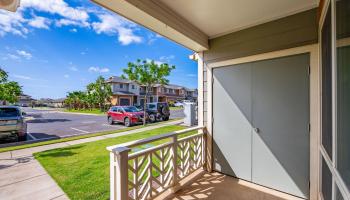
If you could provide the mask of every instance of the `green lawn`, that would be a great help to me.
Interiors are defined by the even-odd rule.
[[[170,110],[182,110],[184,108],[182,107],[169,107]]]
[[[99,109],[77,109],[79,110],[73,109],[67,109],[63,111],[65,112],[78,113],[93,114],[105,114],[105,112],[104,112]]]
[[[107,146],[118,144],[162,134],[163,134],[183,129],[185,127],[172,125],[161,128],[125,136],[77,145],[47,151],[34,154],[36,158],[64,191],[72,200],[79,199],[109,199],[109,153],[106,149]]]
[[[66,138],[56,139],[45,141],[28,144],[0,148],[0,153],[10,151],[23,149],[27,148],[40,146],[69,141],[81,139],[98,136],[116,133],[122,132],[130,130],[138,129],[144,127],[143,125],[137,125],[139,126],[135,126],[122,129],[118,130],[109,131],[99,132],[91,134],[78,136],[68,137]],[[151,126],[177,120],[179,119],[171,119],[171,120],[163,122],[160,122],[152,124],[148,124],[145,126]]]

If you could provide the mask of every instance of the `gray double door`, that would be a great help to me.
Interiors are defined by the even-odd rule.
[[[213,147],[214,169],[223,173],[297,196],[305,198],[309,198],[309,93],[309,75],[308,71],[309,61],[309,53],[274,59],[217,68],[213,69],[214,80],[213,85]]]

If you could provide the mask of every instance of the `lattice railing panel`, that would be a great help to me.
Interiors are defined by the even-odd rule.
[[[135,200],[142,200],[153,199],[161,194],[170,187],[174,187],[183,179],[204,165],[204,133],[195,133],[187,137],[179,138],[179,135],[193,131],[203,129],[200,127],[196,127],[172,133],[156,136],[155,137],[129,143],[124,146],[120,145],[108,148],[111,152],[111,199],[116,200],[124,200],[128,199]],[[171,139],[171,141],[157,146],[150,147],[136,152],[132,153],[130,147],[134,147],[147,144],[161,143],[165,139]]]
[[[173,179],[174,175],[173,172],[174,167],[173,162],[174,157],[173,144],[162,146],[162,148],[152,151],[146,152],[135,157],[129,160],[128,168],[129,174],[129,195],[130,199],[149,199],[159,195],[159,193],[170,187],[173,183]]]
[[[203,166],[203,137],[204,136],[200,135],[198,136],[190,137],[179,141],[178,144],[178,175],[179,179],[181,179],[187,176],[196,170]]]

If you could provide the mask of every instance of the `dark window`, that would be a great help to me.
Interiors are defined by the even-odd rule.
[[[326,150],[330,158],[332,157],[332,50],[331,17],[331,6],[329,6],[322,29],[321,48],[322,46],[322,144]]]
[[[120,98],[120,106],[129,106],[130,104],[130,99],[124,98]]]
[[[156,110],[156,104],[148,104],[147,106],[149,110]]]
[[[139,112],[139,111],[136,107],[132,106],[127,106],[129,107],[124,107],[125,112]]]
[[[350,37],[350,0],[341,0],[336,2],[336,19],[337,45],[338,43],[337,52],[337,168],[343,180],[347,185],[350,190],[350,122],[350,55],[350,43],[345,41],[349,41]]]
[[[20,115],[20,113],[18,109],[16,108],[9,108],[3,107],[5,108],[0,108],[0,117],[16,117]]]
[[[322,159],[322,189],[323,199],[326,200],[332,200],[332,175],[324,159]]]
[[[123,88],[123,84],[120,84],[120,88]]]
[[[135,89],[135,85],[132,85],[132,89]]]

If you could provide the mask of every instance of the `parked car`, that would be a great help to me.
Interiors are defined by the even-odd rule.
[[[22,141],[26,140],[27,134],[27,125],[25,121],[24,116],[27,115],[23,112],[21,112],[20,108],[16,106],[0,106],[0,140],[9,139],[18,141]]]
[[[135,124],[142,123],[143,121],[144,113],[138,109],[134,106],[112,106],[107,113],[107,115],[108,123],[112,125],[113,124],[116,122],[119,122],[124,123],[125,126],[129,127]]]
[[[165,121],[169,120],[170,115],[170,111],[168,103],[164,102],[158,102],[156,103],[147,103],[147,107],[146,111],[150,122],[163,121],[163,120]]]

